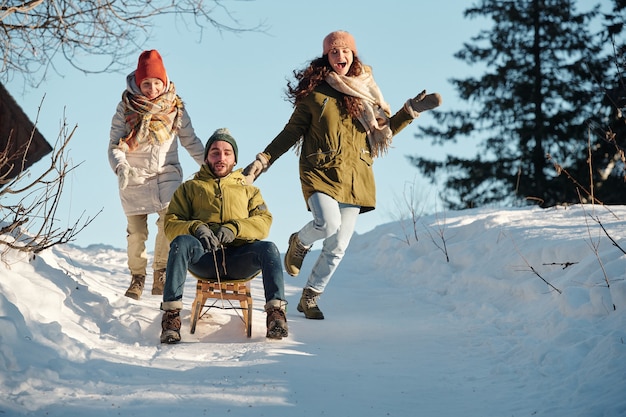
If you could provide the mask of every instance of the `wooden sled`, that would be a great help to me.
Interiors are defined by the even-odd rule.
[[[253,303],[251,292],[250,282],[257,274],[249,278],[236,280],[210,280],[197,278],[196,295],[191,308],[191,323],[190,333],[194,335],[198,320],[207,313],[210,309],[214,308],[226,310],[235,310],[238,316],[242,321],[244,325],[247,337],[250,338],[252,334],[252,325]]]

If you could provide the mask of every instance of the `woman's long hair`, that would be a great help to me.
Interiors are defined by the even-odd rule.
[[[304,70],[294,70],[293,75],[296,82],[288,82],[286,93],[288,101],[295,105],[307,96],[319,85],[324,82],[327,75],[333,70],[330,65],[327,55],[314,59]],[[361,99],[343,94],[343,101],[348,114],[353,117],[357,117],[361,104]],[[361,61],[354,55],[352,64],[346,76],[357,76],[361,74],[363,70]]]

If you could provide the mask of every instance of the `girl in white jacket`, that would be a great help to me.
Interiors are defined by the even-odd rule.
[[[162,295],[169,245],[163,230],[163,220],[172,195],[182,181],[183,175],[178,156],[178,140],[200,166],[203,162],[204,146],[196,135],[182,101],[176,93],[174,83],[169,80],[160,54],[155,50],[143,51],[138,60],[138,67],[125,78],[127,85],[112,120],[108,156],[111,167],[118,177],[119,192],[123,209],[127,218],[127,247],[128,265],[132,278],[126,296],[135,299],[140,299],[144,287],[148,260],[145,244],[148,237],[148,214],[158,213],[157,230],[152,267],[154,277],[152,295]]]

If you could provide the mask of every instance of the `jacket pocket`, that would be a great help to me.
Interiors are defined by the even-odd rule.
[[[308,162],[312,167],[323,168],[327,168],[333,166],[335,163],[337,152],[336,150],[332,150],[324,151],[318,148],[317,152],[311,153],[305,156],[305,157]]]
[[[360,159],[364,162],[369,166],[372,166],[374,161],[369,150],[363,148],[360,152]]]
[[[311,135],[308,141],[303,144],[303,155],[309,166],[317,168],[326,168],[334,166],[337,164],[337,160],[340,150],[340,141],[338,136],[328,135]]]

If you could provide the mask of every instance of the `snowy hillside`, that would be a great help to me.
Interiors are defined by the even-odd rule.
[[[347,255],[320,302],[326,321],[305,320],[295,309],[305,277],[318,253],[316,248],[306,257],[302,276],[293,278],[286,275],[290,337],[281,341],[265,340],[261,279],[254,280],[255,309],[252,339],[247,339],[235,313],[219,311],[201,320],[194,335],[189,334],[189,308],[196,288],[191,277],[185,289],[182,344],[160,346],[160,297],[150,295],[149,287],[139,302],[122,296],[129,282],[124,249],[95,244],[86,248],[68,245],[55,247],[30,260],[21,254],[4,250],[0,270],[0,415],[67,416],[324,416],[551,417],[626,416],[626,254],[626,207],[580,207],[542,209],[470,210],[422,217],[415,226],[409,221],[388,224],[354,237]]]

